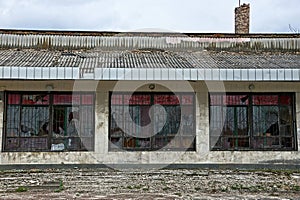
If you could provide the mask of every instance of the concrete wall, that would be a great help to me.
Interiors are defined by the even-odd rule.
[[[152,152],[108,152],[108,146],[109,142],[108,138],[109,114],[109,91],[127,91],[139,86],[139,91],[151,91],[147,85],[143,86],[144,82],[106,81],[95,82],[89,81],[74,81],[38,81],[34,82],[30,81],[0,81],[0,88],[11,91],[44,91],[47,84],[53,84],[55,91],[89,90],[96,92],[95,119],[95,151],[91,152],[0,152],[0,164],[68,164],[138,164],[169,164],[176,163],[180,164],[189,163],[197,164],[212,163],[240,164],[273,163],[295,163],[300,164],[300,151],[209,151],[209,121],[208,98],[208,91],[215,92],[221,92],[225,90],[228,92],[242,92],[249,91],[248,87],[251,82],[227,82],[223,83],[211,82],[155,82],[157,86],[154,91],[165,91],[164,87],[157,85],[160,84],[177,91],[185,91],[189,89],[195,90],[197,99],[196,118],[196,152],[190,152],[158,151]],[[255,87],[252,92],[296,92],[296,109],[298,148],[299,150],[300,126],[300,83],[286,82],[259,82],[253,83]],[[0,125],[1,129],[0,144],[2,144],[3,111],[4,105],[2,101],[0,103]],[[191,88],[186,88],[187,84]]]

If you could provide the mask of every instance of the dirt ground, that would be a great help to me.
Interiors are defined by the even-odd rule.
[[[112,199],[154,199],[158,200],[169,199],[249,199],[300,199],[300,171],[282,170],[222,170],[200,169],[177,169],[173,170],[169,169],[141,171],[135,170],[118,171],[106,168],[92,168],[88,169],[74,168],[70,169],[38,169],[16,170],[5,170],[0,172],[0,199]]]

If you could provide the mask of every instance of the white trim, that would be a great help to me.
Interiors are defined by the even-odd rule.
[[[60,79],[80,79],[79,72],[79,68],[77,67],[52,67],[48,68],[42,67],[18,67],[4,66],[0,66],[0,79],[20,79],[35,80],[39,80]]]
[[[168,69],[164,68],[151,69],[147,68],[133,68],[129,69],[121,68],[95,68],[94,73],[84,74],[80,76],[78,67],[52,67],[48,68],[42,67],[18,67],[2,66],[0,69],[0,79],[16,79],[39,80],[50,80],[55,79],[72,80],[80,79],[103,80],[182,80],[189,81],[187,80],[217,81],[300,81],[300,69],[222,69],[176,69],[172,68]]]

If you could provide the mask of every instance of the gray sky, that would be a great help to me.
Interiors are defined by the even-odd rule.
[[[234,32],[234,8],[238,6],[238,0],[0,0],[0,28],[25,29],[85,30],[100,31],[131,31],[145,29],[172,31],[181,32],[211,32],[230,33]],[[291,32],[289,28],[289,24],[295,28],[300,30],[300,0],[241,0],[242,3],[250,3],[251,9],[250,13],[251,19],[250,32],[255,33],[268,33]]]

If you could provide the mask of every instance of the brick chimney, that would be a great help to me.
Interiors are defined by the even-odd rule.
[[[250,4],[244,4],[240,6],[235,8],[235,33],[238,34],[247,34],[249,33],[250,15]]]

